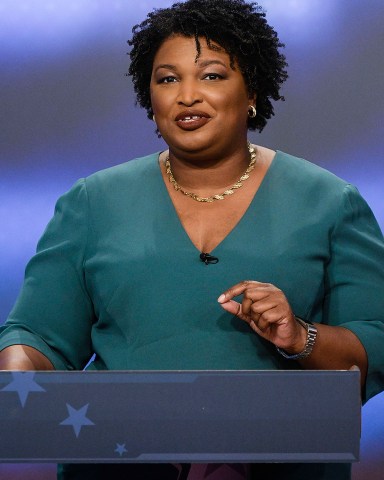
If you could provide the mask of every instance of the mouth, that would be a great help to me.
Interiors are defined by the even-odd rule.
[[[186,123],[195,121],[201,118],[202,118],[202,117],[195,115],[194,116],[190,116],[184,117],[178,121],[180,121]]]
[[[184,130],[189,130],[189,131],[197,129],[203,126],[210,120],[210,116],[207,113],[198,111],[184,111],[176,116],[175,121],[178,126]]]

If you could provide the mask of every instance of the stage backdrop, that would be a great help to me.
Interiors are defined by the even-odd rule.
[[[77,178],[109,166],[164,148],[163,142],[156,138],[154,125],[135,104],[131,82],[125,75],[128,65],[126,41],[130,36],[132,26],[143,19],[150,9],[172,4],[165,0],[0,0],[0,152],[0,248],[0,322],[4,321],[16,297],[22,281],[25,264],[34,251],[36,242],[52,214],[56,198],[71,186]],[[269,22],[275,26],[286,46],[290,77],[284,89],[286,102],[276,106],[276,116],[261,134],[250,134],[251,141],[297,155],[323,166],[356,185],[370,204],[383,229],[384,224],[383,181],[384,132],[383,128],[384,38],[384,1],[377,0],[265,0],[261,4],[266,9]],[[364,408],[361,464],[354,467],[354,479],[381,479],[384,466],[384,395],[379,395]],[[0,478],[42,478],[42,470],[26,470],[21,466],[4,466],[0,467]],[[46,473],[52,477],[53,467],[47,466]]]

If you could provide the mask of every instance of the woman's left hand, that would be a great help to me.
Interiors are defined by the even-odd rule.
[[[254,281],[243,281],[233,286],[224,292],[218,299],[223,309],[247,322],[256,333],[291,354],[300,353],[305,347],[307,333],[305,329],[297,322],[286,297],[282,291],[275,286],[271,284]],[[241,303],[234,301],[233,298],[242,294],[243,296]]]
[[[274,285],[255,281],[243,281],[226,290],[218,299],[223,309],[247,322],[256,333],[290,354],[297,354],[304,350],[308,332],[296,320],[288,301],[283,292]],[[318,333],[315,346],[310,356],[304,359],[300,359],[299,363],[305,368],[316,369],[347,370],[356,364],[361,372],[361,385],[364,387],[368,365],[367,355],[364,347],[356,335],[351,331],[341,326],[332,326],[316,322]],[[239,295],[243,295],[241,303],[236,302],[233,298]]]

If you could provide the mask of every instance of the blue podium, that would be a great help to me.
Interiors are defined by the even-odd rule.
[[[56,371],[52,372],[0,372],[0,462],[137,462],[199,462],[353,462],[359,459],[361,414],[360,395],[360,373],[356,371],[133,371],[79,372]]]

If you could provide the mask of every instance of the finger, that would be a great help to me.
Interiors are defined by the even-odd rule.
[[[230,300],[226,302],[221,304],[221,307],[225,310],[231,314],[236,316],[241,319],[249,323],[251,319],[246,315],[242,312],[242,305],[236,301]]]
[[[246,280],[235,285],[230,288],[221,294],[218,299],[218,303],[223,303],[234,298],[235,297],[243,293],[252,286],[252,288],[259,287],[266,287],[270,285],[265,283],[253,281]]]
[[[259,315],[258,314],[251,316],[244,313],[243,309],[243,305],[235,301],[231,300],[227,302],[220,305],[228,312],[236,316],[247,323],[259,334],[262,333],[257,328],[257,323]],[[254,329],[253,325],[256,327]]]
[[[252,319],[249,323],[249,325],[253,331],[257,333],[258,335],[262,337],[264,336],[262,331],[258,328],[257,323],[253,320]]]
[[[359,367],[356,365],[351,365],[353,366],[349,368],[349,371],[360,371]]]
[[[258,317],[259,318],[252,319],[256,325],[259,330],[264,333],[270,329],[275,322],[271,321],[270,318],[266,317],[268,316],[263,314]]]
[[[266,290],[262,288],[262,291],[256,290],[246,291],[243,296],[242,303],[242,310],[244,314],[248,315],[263,314],[264,312],[273,308],[280,308],[283,312],[284,306],[281,299],[277,295]]]
[[[253,302],[250,307],[249,315],[254,316],[261,315],[269,321],[272,322],[280,321],[282,319],[286,317],[290,317],[291,311],[289,304],[285,301],[283,302],[278,298],[270,296],[263,299],[259,301]],[[243,307],[243,311],[245,314],[244,309]]]
[[[242,303],[241,301],[242,309],[242,313],[246,315],[250,315],[252,313],[253,309],[253,300],[250,298],[243,296]]]

